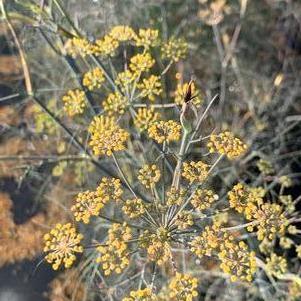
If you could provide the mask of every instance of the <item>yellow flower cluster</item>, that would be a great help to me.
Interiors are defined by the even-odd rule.
[[[192,184],[193,183],[200,183],[204,181],[207,178],[209,169],[209,165],[201,161],[191,161],[189,162],[184,162],[183,165],[183,169],[182,176]]]
[[[274,240],[277,235],[281,236],[285,234],[285,232],[288,222],[283,212],[283,208],[277,204],[271,204],[267,203],[262,205],[256,210],[253,211],[253,217],[252,215],[253,220],[257,222],[256,226],[257,228],[257,236],[258,240],[268,239],[269,240]],[[247,231],[253,231],[253,227],[249,226]]]
[[[175,93],[175,100],[174,100],[177,105],[182,106],[184,102],[184,99],[186,95],[189,85],[189,83],[185,83],[182,85],[183,84],[178,84]],[[191,95],[194,96],[198,94],[199,94],[199,92],[196,88],[194,82],[192,82],[190,86],[191,88]],[[202,104],[202,100],[201,98],[197,96],[192,101],[195,105],[199,105]]]
[[[235,209],[236,211],[240,213],[244,213],[247,219],[251,219],[253,213],[257,208],[257,206],[262,204],[263,202],[263,197],[265,193],[265,191],[261,188],[251,188],[245,184],[241,183],[239,183],[234,186],[233,186],[232,190],[228,192],[228,197],[230,205],[230,207]]]
[[[150,77],[142,80],[142,83],[140,83],[136,86],[141,90],[140,96],[142,97],[146,97],[151,101],[155,101],[155,97],[160,95],[162,93],[162,89],[160,79],[158,76],[152,75]]]
[[[83,85],[89,89],[90,91],[100,88],[105,79],[103,72],[99,67],[92,69],[92,70],[85,73],[83,77]]]
[[[66,44],[67,51],[71,56],[75,58],[76,56],[80,55],[83,57],[87,56],[85,55],[90,55],[94,53],[94,48],[93,44],[88,41],[88,40],[84,38],[74,37],[68,41],[67,46]]]
[[[190,248],[193,253],[199,257],[207,256],[211,256],[213,251],[217,249],[219,246],[219,236],[221,232],[220,227],[220,223],[215,222],[213,225],[205,227],[200,236],[198,236],[191,242],[190,243],[191,248]]]
[[[58,224],[48,233],[44,235],[44,239],[45,243],[44,252],[48,253],[45,257],[46,261],[51,264],[53,269],[57,270],[62,263],[64,264],[65,268],[70,268],[76,259],[75,253],[83,253],[83,248],[80,244],[83,237],[82,235],[77,233],[75,228],[69,223],[63,225],[62,224]]]
[[[198,286],[198,279],[188,274],[182,274],[177,272],[175,276],[171,280],[169,284],[169,300],[182,301],[191,301],[196,297],[198,296],[197,288]]]
[[[168,191],[166,195],[167,195],[167,202],[166,202],[168,206],[178,205],[179,207],[182,203],[183,204],[185,196],[185,190],[183,189],[176,189],[176,188],[172,186],[169,191]]]
[[[127,98],[119,93],[120,92],[116,92],[114,93],[110,93],[106,99],[104,100],[102,104],[105,112],[110,116],[115,115],[120,115],[124,114],[128,103]]]
[[[149,137],[153,139],[159,143],[175,141],[179,141],[181,134],[181,125],[178,123],[172,120],[167,120],[169,121],[159,121],[154,123],[149,127],[148,132]]]
[[[274,253],[273,252],[269,258],[267,258],[266,269],[266,271],[272,275],[279,277],[284,274],[287,270],[287,262],[285,258],[281,256],[278,256]]]
[[[238,242],[240,243],[235,242],[233,237],[225,233],[223,238],[219,247],[219,251],[218,256],[221,261],[220,267],[223,271],[231,276],[231,281],[238,281],[236,280],[246,281],[250,282],[256,270],[256,261],[255,252],[250,252],[247,245],[242,241]]]
[[[64,109],[67,114],[71,117],[83,113],[86,106],[85,93],[78,89],[74,89],[76,90],[69,90],[66,95],[63,96],[62,100],[64,104]]]
[[[121,42],[130,41],[135,39],[136,37],[136,35],[134,31],[131,27],[127,26],[120,25],[113,27],[110,32],[109,35],[110,36],[115,40]]]
[[[119,46],[119,42],[115,39],[109,35],[106,35],[101,39],[96,40],[93,53],[99,56],[108,56],[108,55],[112,56],[114,55],[116,50]]]
[[[149,127],[155,122],[159,119],[159,113],[156,112],[155,113],[153,108],[147,109],[149,108],[139,108],[137,113],[134,119],[134,123],[137,128],[141,131],[148,130]]]
[[[141,46],[147,49],[151,47],[157,46],[158,42],[159,42],[158,37],[159,33],[158,30],[148,29],[139,29],[139,33],[137,37],[135,38],[136,46],[140,47]]]
[[[130,218],[136,218],[144,214],[145,210],[145,206],[142,200],[138,198],[133,199],[127,200],[126,201],[122,208],[123,212]]]
[[[96,261],[101,264],[103,269],[106,276],[110,275],[113,272],[120,274],[129,264],[129,254],[128,250],[127,243],[132,237],[131,228],[124,224],[123,225],[117,224],[112,224],[108,234],[108,239],[105,245],[97,247],[97,250],[100,254]]]
[[[103,203],[105,203],[111,200],[116,201],[114,202],[119,202],[123,193],[123,191],[121,187],[121,183],[120,179],[103,177],[97,188],[97,193],[102,199]]]
[[[155,183],[156,183],[160,180],[161,174],[159,168],[155,165],[150,165],[146,164],[139,170],[138,179],[146,188],[150,188],[154,187]]]
[[[229,159],[234,159],[242,155],[246,151],[247,147],[239,138],[234,137],[233,133],[232,133],[228,131],[216,135],[212,134],[210,137],[210,142],[208,142],[207,147],[208,147],[210,152],[212,153],[216,152],[220,154],[226,155]]]
[[[149,53],[144,53],[140,54],[137,54],[130,59],[130,67],[131,71],[137,74],[139,74],[143,72],[149,71],[152,66],[154,65],[155,61],[151,56]]]
[[[90,125],[88,130],[91,136],[90,142],[89,143],[93,150],[94,155],[98,156],[101,155],[106,155],[111,156],[114,151],[120,151],[125,149],[124,143],[126,142],[130,135],[125,130],[120,128],[116,122],[115,117],[108,117],[103,115],[101,116],[95,116]]]
[[[193,195],[191,199],[191,203],[195,209],[199,210],[200,211],[210,208],[213,202],[217,201],[219,199],[218,195],[213,192],[212,190],[206,189],[197,189]]]
[[[123,92],[129,92],[129,85],[133,83],[133,82],[136,78],[136,74],[132,73],[129,69],[126,69],[125,71],[118,73],[115,81],[116,85],[118,85]]]
[[[183,230],[188,228],[192,226],[194,223],[192,214],[188,211],[183,210],[177,217],[175,223],[175,225],[179,228],[177,229]]]
[[[180,59],[185,58],[188,49],[188,45],[183,39],[179,38],[172,37],[166,42],[168,43],[163,44],[161,50],[163,59],[164,58],[165,58],[178,62]]]
[[[159,227],[156,233],[151,233],[147,230],[146,230],[139,236],[140,246],[145,249],[146,249],[149,260],[156,262],[158,265],[162,265],[169,260],[170,260],[171,256],[171,251],[169,243],[170,239],[170,236],[168,232],[165,228],[161,227]]]
[[[155,301],[157,300],[156,296],[155,296],[150,288],[144,288],[146,289],[141,289],[136,291],[132,291],[130,292],[130,296],[128,297],[123,298],[122,301]]]
[[[261,159],[256,163],[258,164],[256,164],[260,172],[264,175],[269,175],[274,173],[274,169],[272,164],[271,162],[266,160]]]
[[[75,219],[77,222],[82,221],[86,224],[88,224],[91,216],[97,216],[104,205],[104,199],[100,197],[98,193],[94,191],[88,191],[90,190],[83,192],[82,192],[78,194],[76,198],[75,203],[71,208],[71,212],[73,210]]]

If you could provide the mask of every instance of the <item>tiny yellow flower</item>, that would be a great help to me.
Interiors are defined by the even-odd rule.
[[[148,133],[149,137],[153,139],[159,143],[175,141],[179,141],[181,134],[181,125],[178,123],[172,120],[167,120],[169,121],[159,121],[152,124],[148,129]]]
[[[155,61],[151,56],[149,53],[145,53],[141,54],[137,54],[131,58],[130,63],[130,67],[131,71],[137,74],[141,74],[139,73],[144,72],[151,70],[149,69],[154,65]]]
[[[179,38],[171,37],[167,43],[163,44],[162,49],[161,47],[162,57],[165,58],[178,62],[181,59],[186,57],[187,52],[188,48],[188,45],[183,39]]]
[[[100,88],[105,79],[104,75],[101,69],[97,67],[88,72],[84,74],[83,79],[83,85],[89,89],[90,91]]]
[[[190,184],[195,183],[201,183],[207,178],[209,170],[209,165],[201,161],[195,162],[196,161],[191,161],[189,162],[184,162],[183,165],[183,169],[182,176],[190,182]]]
[[[76,115],[81,114],[83,113],[86,106],[85,93],[78,89],[74,89],[76,90],[69,90],[66,95],[63,96],[62,100],[64,104],[64,109],[68,116],[72,117]]]
[[[120,151],[125,149],[125,142],[128,140],[129,136],[128,132],[118,126],[114,117],[108,117],[103,115],[101,116],[95,116],[90,125],[88,129],[91,136],[89,143],[93,150],[94,155],[98,156],[101,155],[106,155],[111,156],[114,151]]]
[[[150,77],[142,80],[142,83],[140,83],[136,86],[141,90],[140,96],[144,98],[145,97],[146,97],[151,101],[155,101],[155,97],[160,95],[162,92],[161,84],[160,79],[158,76],[152,75]]]
[[[139,29],[139,33],[137,37],[135,38],[136,44],[137,47],[141,46],[147,49],[151,47],[157,46],[158,42],[158,37],[159,33],[158,30],[148,29]]]
[[[142,132],[143,131],[148,130],[148,129],[154,122],[158,121],[158,120],[160,116],[158,112],[155,112],[153,108],[139,108],[135,117],[134,118],[134,124],[138,129],[138,130]]]
[[[48,253],[45,257],[46,261],[51,264],[53,269],[56,270],[60,267],[61,264],[64,264],[65,268],[70,268],[76,259],[75,253],[83,253],[83,248],[80,244],[83,237],[82,235],[77,233],[75,228],[69,223],[64,225],[58,224],[48,233],[44,235],[44,239],[45,243],[44,252]]]
[[[161,175],[160,171],[156,165],[149,165],[145,164],[139,171],[138,180],[147,188],[149,188],[154,187],[155,183],[157,183],[160,179]]]
[[[234,137],[234,136],[231,132],[227,131],[216,135],[212,134],[210,137],[210,141],[207,145],[208,148],[211,153],[215,152],[226,155],[229,159],[234,159],[240,156],[244,153],[245,153],[247,149],[247,145],[242,142],[239,138]]]

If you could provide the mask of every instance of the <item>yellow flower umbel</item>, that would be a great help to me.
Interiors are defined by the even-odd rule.
[[[151,233],[147,230],[146,230],[141,234],[139,238],[140,246],[144,249],[146,249],[147,253],[148,259],[155,262],[159,265],[162,265],[171,259],[171,249],[169,244],[170,238],[170,236],[168,232],[165,228],[161,227],[159,227],[156,232],[157,233]]]
[[[210,141],[207,145],[211,153],[217,152],[217,153],[225,155],[230,159],[234,159],[242,155],[247,150],[247,146],[238,138],[234,137],[234,136],[231,132],[227,131],[216,135],[212,134],[210,137]]]
[[[112,224],[108,234],[108,239],[106,242],[105,246],[101,246],[97,247],[97,250],[100,254],[96,261],[101,264],[105,275],[109,275],[113,272],[120,274],[129,264],[129,255],[127,243],[132,237],[131,230],[125,223],[123,225],[117,224]]]
[[[91,44],[87,39],[75,37],[74,38],[69,40],[66,45],[67,51],[71,56],[75,58],[76,56],[80,55],[83,57],[87,56],[85,55],[90,55],[94,53],[94,49],[93,44]]]
[[[158,30],[148,29],[139,29],[139,33],[137,37],[135,38],[136,46],[141,46],[147,49],[151,47],[157,46],[158,42],[158,37],[159,33]]]
[[[149,108],[139,108],[137,113],[135,117],[134,118],[134,124],[141,132],[148,129],[151,125],[159,119],[159,113],[156,112],[155,113],[153,108],[147,109]]]
[[[185,190],[183,189],[176,189],[175,187],[171,187],[169,191],[168,191],[166,195],[167,197],[167,202],[166,202],[168,206],[178,205],[179,207],[182,203],[183,204],[185,197]]]
[[[221,261],[220,268],[226,273],[230,275],[231,281],[236,281],[238,280],[250,282],[256,270],[256,261],[255,252],[250,252],[247,245],[243,241],[235,242],[233,237],[225,233],[220,246],[219,245],[220,250],[218,256]]]
[[[183,40],[184,39],[172,37],[168,42],[163,45],[161,49],[163,59],[164,58],[166,58],[174,61],[177,62],[181,59],[186,57],[187,52],[188,48],[188,44]]]
[[[106,99],[104,100],[102,104],[105,112],[110,116],[113,115],[121,115],[125,113],[125,111],[127,104],[127,98],[119,93],[120,92],[116,92],[114,93],[110,93]]]
[[[136,74],[132,73],[129,69],[126,69],[125,71],[118,73],[118,74],[115,81],[116,85],[118,85],[123,92],[129,93],[129,86],[133,83],[136,78]]]
[[[146,97],[151,101],[155,101],[155,97],[161,94],[162,92],[161,84],[160,79],[158,76],[152,75],[150,77],[142,80],[142,83],[140,83],[136,86],[141,90],[140,96],[142,97]]]
[[[155,183],[157,183],[160,179],[161,174],[160,171],[156,165],[149,165],[145,164],[139,171],[138,179],[146,188],[150,188],[154,187]]]
[[[211,226],[206,226],[202,232],[200,236],[198,236],[190,243],[191,247],[191,251],[200,258],[204,256],[211,256],[213,251],[219,248],[219,240],[220,240],[219,236],[221,232],[220,227],[220,223],[216,222]]]
[[[257,236],[258,240],[268,239],[269,240],[273,240],[277,235],[281,236],[284,235],[288,222],[283,212],[283,208],[277,204],[272,204],[266,203],[259,207],[253,211],[252,219],[257,222],[256,226],[258,230],[257,231]],[[247,228],[249,231],[253,231],[253,227],[251,226]]]
[[[130,41],[135,39],[136,37],[136,35],[134,31],[131,27],[127,26],[120,25],[112,28],[109,34],[112,38],[120,42]]]
[[[270,257],[271,258],[267,258],[266,269],[268,273],[277,277],[279,277],[283,275],[283,274],[287,272],[287,262],[285,258],[281,256],[277,256],[276,254],[272,253]]]
[[[64,104],[64,109],[67,114],[71,117],[83,113],[86,106],[85,93],[78,89],[74,89],[76,90],[69,90],[66,95],[63,96],[62,100]]]
[[[90,91],[100,88],[105,79],[104,75],[101,69],[97,67],[90,71],[84,74],[83,79],[83,85],[89,89]]]
[[[178,83],[177,88],[175,92],[175,100],[174,100],[177,105],[182,106],[184,103],[184,99],[188,89],[189,85],[189,83],[184,83],[183,85],[179,84]],[[194,96],[198,94],[199,94],[199,92],[196,88],[194,82],[191,82],[190,86],[191,88],[191,95]],[[198,96],[191,101],[196,105],[200,105],[202,103],[202,99]]]
[[[151,289],[149,288],[144,288],[146,289],[141,289],[136,291],[132,291],[130,292],[130,296],[128,297],[123,298],[122,301],[156,301],[157,299],[155,295],[153,294]]]
[[[115,54],[116,49],[119,47],[119,42],[115,39],[112,37],[108,35],[105,35],[102,39],[96,40],[95,47],[95,51],[96,55],[101,56],[114,56]]]
[[[172,120],[167,120],[169,121],[160,121],[156,122],[149,127],[148,132],[149,137],[153,139],[159,143],[175,141],[179,141],[181,134],[181,125],[178,123]]]
[[[237,212],[242,213],[246,216],[247,219],[251,219],[252,217],[253,212],[258,208],[256,207],[260,205],[263,203],[263,199],[265,192],[262,188],[252,188],[242,183],[237,183],[228,193],[228,197],[231,209],[232,208],[234,208]]]
[[[177,272],[175,277],[172,278],[169,284],[169,300],[180,301],[191,301],[195,299],[198,295],[197,289],[198,285],[198,281],[197,278],[193,277],[192,275],[186,274],[182,274]]]
[[[141,74],[139,73],[144,72],[151,70],[149,69],[154,65],[155,61],[151,56],[149,53],[145,53],[141,54],[137,54],[131,58],[130,63],[130,67],[131,71],[137,74]]]
[[[218,200],[219,199],[218,195],[213,192],[212,190],[206,189],[197,189],[193,195],[191,199],[191,203],[196,210],[202,211],[211,207],[212,203]]]
[[[175,221],[175,225],[179,228],[177,229],[183,230],[188,228],[191,227],[194,223],[192,214],[188,211],[183,210],[177,217]]]
[[[126,201],[122,208],[123,212],[130,218],[136,218],[144,214],[145,210],[145,206],[142,200],[137,198],[136,199],[126,200]]]
[[[82,221],[86,224],[88,224],[91,216],[97,216],[104,205],[104,199],[101,198],[97,193],[98,192],[90,191],[86,191],[78,194],[76,198],[75,204],[71,207],[71,212],[72,210],[74,212],[74,216],[76,221]]]
[[[207,178],[209,169],[209,165],[201,161],[195,162],[196,161],[191,161],[189,162],[184,162],[183,165],[183,169],[182,176],[190,182],[190,184],[195,183],[201,183]]]
[[[111,200],[117,202],[121,201],[121,197],[123,193],[123,191],[121,187],[121,183],[120,179],[114,178],[103,177],[97,188],[97,193],[101,198],[103,202],[104,203],[105,203]]]
[[[95,116],[90,125],[88,130],[91,136],[90,142],[89,143],[93,150],[94,155],[98,156],[101,155],[106,155],[111,156],[114,151],[120,151],[125,149],[124,143],[126,142],[129,137],[128,132],[118,126],[114,117],[108,117],[103,115],[101,116]]]
[[[53,269],[57,270],[61,264],[64,264],[65,268],[70,268],[76,259],[75,253],[83,253],[83,248],[80,244],[83,237],[82,235],[77,233],[75,228],[69,223],[64,225],[58,224],[48,233],[44,235],[44,239],[45,243],[44,252],[48,253],[45,257],[46,261],[51,264]]]

